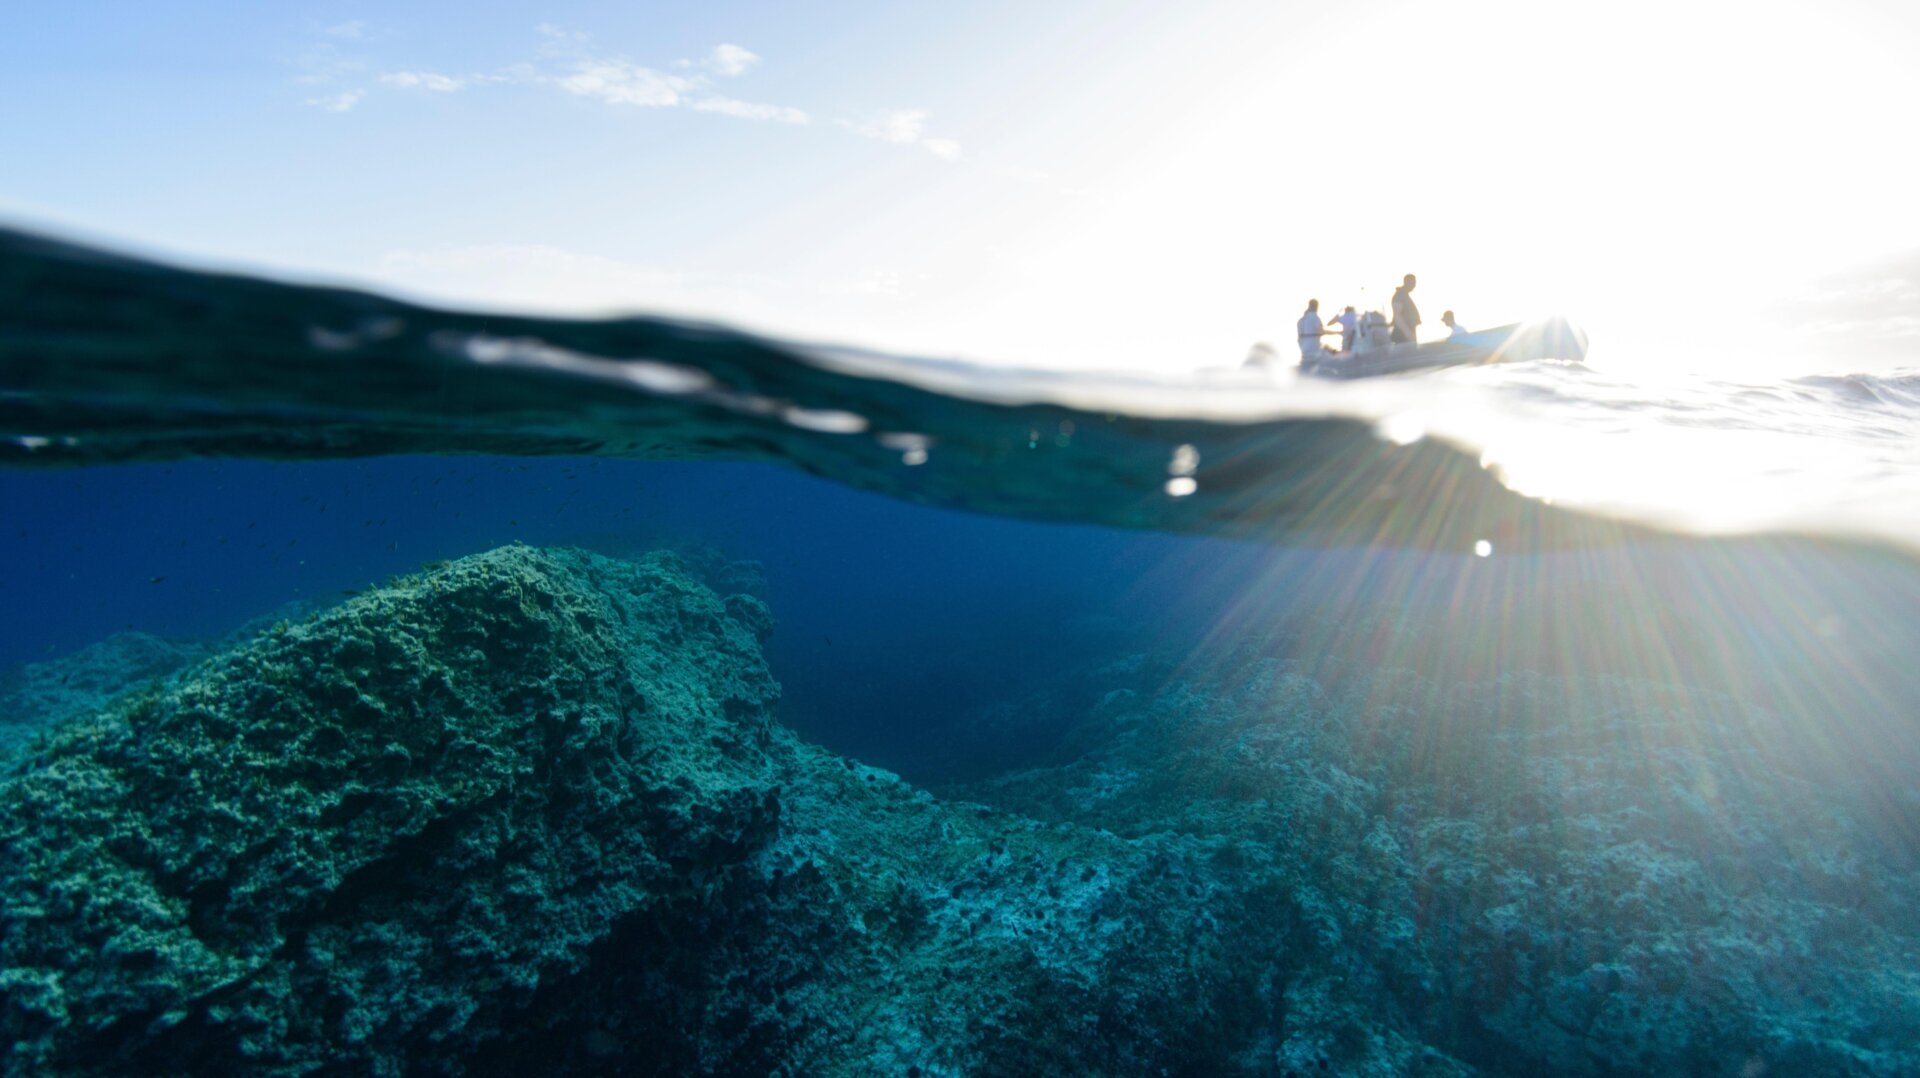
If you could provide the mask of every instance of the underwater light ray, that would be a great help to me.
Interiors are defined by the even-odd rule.
[[[1815,575],[1819,568],[1780,549],[1763,547],[1760,571],[1755,573],[1751,559],[1710,561],[1703,585],[1714,608],[1704,620],[1708,626],[1771,626],[1785,635],[1763,649],[1750,628],[1737,639],[1729,628],[1714,632],[1721,661],[1733,690],[1780,716],[1899,714],[1902,707],[1843,646],[1844,636],[1820,632],[1819,611],[1835,593],[1834,582]],[[1827,723],[1782,732],[1827,770],[1839,773],[1847,760],[1873,759],[1878,732],[1869,728]],[[1862,612],[1871,618],[1875,608],[1868,606]]]

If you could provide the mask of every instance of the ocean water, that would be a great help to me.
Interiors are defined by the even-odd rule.
[[[1912,1074],[1920,1061],[1920,371],[1738,382],[1634,378],[1538,362],[1340,385],[1229,368],[1158,377],[1065,375],[777,341],[666,319],[571,321],[428,309],[372,295],[191,271],[0,232],[0,813],[0,1035],[7,1073]]]

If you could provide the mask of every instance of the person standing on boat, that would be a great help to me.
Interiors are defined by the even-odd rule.
[[[1322,320],[1318,312],[1318,298],[1310,300],[1305,312],[1297,324],[1298,338],[1303,361],[1319,358],[1324,351],[1321,341],[1324,332]]]
[[[1358,320],[1354,306],[1347,305],[1342,312],[1331,319],[1332,323],[1340,327],[1341,336],[1340,351],[1344,353],[1351,353],[1354,349]]]
[[[1421,321],[1418,309],[1410,295],[1417,283],[1415,274],[1407,274],[1401,287],[1392,294],[1392,331],[1391,338],[1393,343],[1417,344],[1417,328]]]
[[[1443,313],[1441,322],[1449,328],[1449,341],[1469,335],[1469,331],[1455,320],[1454,312],[1448,310]]]

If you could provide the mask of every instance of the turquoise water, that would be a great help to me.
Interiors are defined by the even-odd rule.
[[[1158,379],[1008,371],[759,339],[670,320],[575,322],[423,309],[376,296],[193,273],[12,233],[0,235],[0,597],[3,1018],[8,1073],[1512,1073],[1903,1074],[1920,1070],[1920,663],[1915,374],[1646,383],[1569,364],[1528,364],[1344,386],[1224,371]]]

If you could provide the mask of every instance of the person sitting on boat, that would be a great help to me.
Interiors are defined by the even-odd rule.
[[[1310,300],[1305,312],[1297,324],[1298,337],[1303,363],[1325,357],[1325,352],[1321,339],[1324,334],[1323,324],[1318,311],[1318,298]]]
[[[1351,353],[1354,348],[1358,322],[1358,317],[1353,306],[1348,304],[1342,312],[1331,319],[1331,323],[1340,327],[1341,339],[1339,351],[1343,353]]]
[[[1448,310],[1443,313],[1441,322],[1449,328],[1449,341],[1469,335],[1469,331],[1455,320],[1454,312]]]
[[[1407,274],[1401,287],[1394,292],[1392,298],[1392,343],[1417,344],[1417,329],[1421,321],[1418,309],[1410,295],[1417,283],[1415,274]]]

